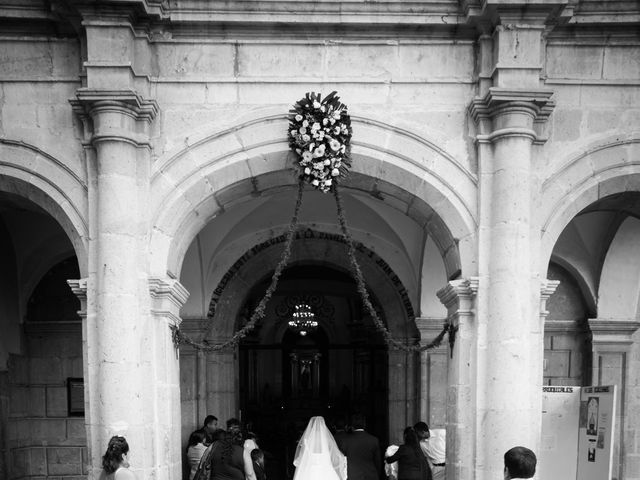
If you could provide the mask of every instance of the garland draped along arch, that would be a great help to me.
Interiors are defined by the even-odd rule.
[[[236,347],[265,315],[266,307],[277,288],[278,282],[291,256],[291,248],[297,230],[305,183],[324,193],[331,192],[335,199],[340,230],[347,245],[350,268],[355,280],[362,301],[373,321],[376,329],[381,333],[386,343],[390,348],[411,352],[419,352],[439,347],[445,336],[449,334],[449,344],[453,346],[456,327],[448,320],[439,335],[426,345],[421,346],[418,342],[411,344],[395,339],[391,334],[379,316],[370,299],[361,269],[356,257],[356,246],[349,231],[338,181],[347,175],[351,163],[350,158],[351,124],[346,105],[341,103],[335,91],[323,98],[319,93],[311,92],[297,102],[289,115],[289,128],[288,135],[290,148],[297,155],[298,183],[296,200],[293,214],[286,233],[283,251],[267,289],[245,325],[234,333],[230,339],[220,343],[198,342],[179,329],[178,325],[171,325],[173,341],[176,349],[182,344],[187,344],[199,350],[214,351]],[[415,322],[415,315],[411,320]]]

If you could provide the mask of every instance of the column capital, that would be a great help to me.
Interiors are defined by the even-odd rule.
[[[549,313],[546,307],[547,300],[551,297],[556,290],[561,281],[557,280],[542,279],[540,283],[540,318],[543,322]]]
[[[133,90],[113,90],[81,88],[76,91],[76,98],[69,100],[75,113],[83,122],[85,143],[95,144],[102,141],[123,141],[137,146],[148,147],[150,126],[157,114],[159,109],[157,102],[152,99],[145,99]]]
[[[87,299],[88,281],[87,277],[82,279],[71,279],[66,281],[72,291],[80,301],[81,306],[79,311],[77,312],[81,320],[86,319],[87,315]]]
[[[165,317],[174,325],[180,325],[181,321],[179,314],[179,310],[189,297],[189,292],[179,281],[168,277],[164,278],[151,277],[148,281],[151,300],[151,311],[154,316]]]
[[[460,3],[468,23],[489,25],[521,23],[546,25],[551,24],[565,23],[572,17],[576,0],[462,0]]]
[[[425,345],[432,341],[436,336],[440,334],[443,329],[443,327],[447,322],[447,318],[437,317],[416,317],[415,319],[416,325],[420,334],[420,341],[421,345]],[[446,347],[441,345],[435,349],[436,351],[445,349]]]
[[[449,281],[447,285],[438,291],[437,295],[443,305],[449,310],[458,307],[460,299],[472,300],[477,293],[479,285],[479,277],[470,277],[467,279],[460,279]]]
[[[620,345],[618,346],[631,345],[633,342],[633,335],[640,327],[640,323],[634,319],[619,319],[597,318],[588,319],[588,323],[592,333],[592,340],[594,347],[605,345]]]
[[[495,87],[491,87],[484,96],[475,98],[469,106],[469,113],[478,128],[476,138],[479,143],[492,143],[500,138],[513,136],[528,137],[535,143],[544,143],[548,139],[544,128],[555,106],[555,101],[551,98],[555,92],[544,89],[518,89]]]

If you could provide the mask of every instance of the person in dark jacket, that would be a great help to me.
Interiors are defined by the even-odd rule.
[[[336,435],[336,441],[341,451],[347,458],[348,480],[379,480],[382,468],[382,459],[380,447],[378,439],[364,430],[366,426],[366,420],[364,415],[357,414],[352,417],[351,425],[353,430],[349,433],[341,435]]]
[[[424,454],[423,454],[419,444],[419,439],[412,426],[404,429],[404,444],[400,446],[396,453],[386,458],[385,461],[388,463],[398,462],[398,480],[432,480],[432,474]]]

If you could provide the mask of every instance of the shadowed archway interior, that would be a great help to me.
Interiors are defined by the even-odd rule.
[[[239,402],[243,419],[250,428],[271,447],[271,465],[273,478],[290,478],[293,473],[291,468],[296,442],[311,416],[324,415],[330,427],[340,420],[347,420],[354,413],[362,413],[367,417],[368,430],[379,438],[383,444],[387,441],[388,357],[387,347],[362,304],[355,282],[348,273],[327,264],[306,262],[293,265],[284,272],[267,314],[254,331],[242,341],[240,348],[239,377]],[[302,335],[288,324],[298,304],[307,305],[318,323],[318,327]],[[259,282],[251,289],[238,320],[241,324],[260,299],[267,285],[268,279]],[[378,312],[382,311],[375,301]]]

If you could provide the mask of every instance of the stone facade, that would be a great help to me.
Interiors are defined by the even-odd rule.
[[[196,337],[223,340],[234,334],[249,292],[275,267],[278,252],[265,250],[252,258],[252,268],[233,268],[247,252],[287,231],[296,183],[286,137],[288,109],[304,92],[337,90],[351,112],[354,132],[352,173],[342,186],[353,239],[383,262],[366,266],[366,278],[395,337],[428,343],[447,319],[457,327],[456,342],[416,356],[386,352],[386,440],[395,442],[403,427],[420,419],[448,429],[447,478],[461,480],[501,478],[503,452],[515,444],[541,448],[541,384],[618,384],[619,397],[613,478],[640,480],[640,114],[640,11],[635,1],[547,0],[441,0],[425,2],[269,2],[32,0],[0,3],[0,253],[7,272],[0,279],[0,475],[9,478],[99,478],[102,454],[111,435],[124,434],[131,444],[133,468],[139,478],[180,479],[186,437],[208,412],[224,418],[240,414],[237,351],[209,355],[173,346],[169,327],[179,325]],[[81,302],[79,317],[70,323],[52,302],[50,322],[35,321],[29,314],[37,287],[61,261],[75,258],[80,276],[67,280]],[[307,189],[300,227],[330,236],[339,233],[331,198]],[[311,265],[320,258],[327,268],[344,269],[344,251],[337,242],[296,242],[298,264]],[[84,420],[68,415],[66,381],[84,377]],[[209,311],[215,290],[226,284],[221,309]]]

